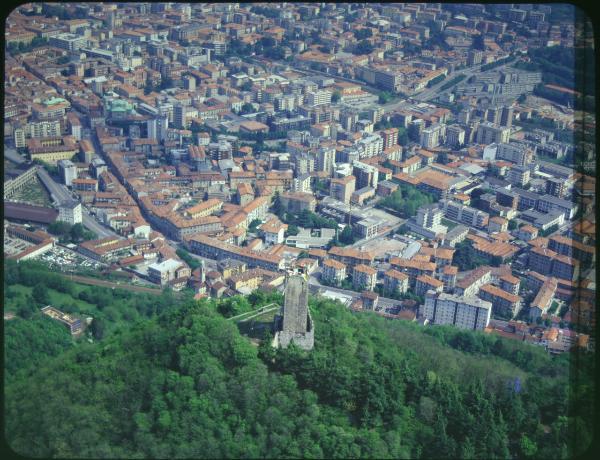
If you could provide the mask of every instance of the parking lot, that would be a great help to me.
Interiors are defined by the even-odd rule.
[[[20,253],[29,247],[33,246],[31,243],[15,238],[5,235],[4,238],[4,254],[9,255],[7,256],[15,255]]]
[[[62,271],[69,271],[77,268],[86,269],[92,269],[96,270],[101,268],[101,264],[63,247],[59,246],[55,246],[51,250],[40,256],[40,260],[47,262],[51,268],[57,268]]]

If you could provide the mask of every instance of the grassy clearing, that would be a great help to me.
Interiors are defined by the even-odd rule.
[[[14,195],[13,199],[30,203],[43,206],[51,206],[51,199],[47,191],[36,176],[35,180],[32,181]]]

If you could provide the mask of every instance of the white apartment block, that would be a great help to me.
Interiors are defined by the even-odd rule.
[[[486,226],[489,219],[489,214],[483,211],[448,200],[443,201],[444,216],[448,218],[459,222],[469,226],[480,227]]]
[[[520,166],[527,166],[532,160],[532,153],[526,148],[524,146],[512,143],[501,143],[497,145],[496,155],[495,159],[509,161],[516,164]]]
[[[488,326],[491,316],[492,304],[488,302],[475,297],[461,297],[445,293],[434,293],[430,290],[426,295],[425,303],[423,307],[423,316],[430,322],[437,325],[449,324],[459,328],[477,330],[482,330]]]
[[[368,158],[380,155],[383,151],[383,138],[377,134],[373,134],[364,137],[357,142],[356,146],[359,152],[359,158]]]
[[[64,203],[59,206],[59,215],[57,220],[73,225],[80,223],[82,223],[82,207],[81,203],[72,200]]]
[[[307,92],[305,100],[307,105],[312,107],[321,105],[330,104],[331,102],[332,92],[328,90],[319,90],[317,91],[311,91]]]
[[[430,149],[437,147],[440,145],[445,134],[445,125],[441,124],[435,124],[423,129],[421,134],[420,143],[423,148]]]

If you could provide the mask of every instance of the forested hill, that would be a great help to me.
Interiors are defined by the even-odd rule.
[[[296,349],[274,350],[264,344],[258,347],[239,333],[236,324],[221,317],[216,301],[185,302],[151,319],[144,319],[127,330],[122,328],[96,344],[81,343],[45,360],[34,369],[15,376],[5,389],[6,439],[16,452],[33,457],[157,458],[206,457],[415,458],[566,458],[589,445],[593,415],[592,370],[576,374],[570,369],[567,357],[552,358],[536,347],[475,333],[439,327],[422,328],[415,324],[386,320],[371,314],[354,314],[335,302],[311,299],[311,308],[316,324],[315,350],[307,353]]]

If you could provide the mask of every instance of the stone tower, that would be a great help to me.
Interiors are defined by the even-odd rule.
[[[276,331],[274,341],[274,346],[286,348],[293,341],[297,346],[306,350],[312,349],[314,345],[314,327],[308,306],[308,282],[305,276],[297,274],[291,274],[287,276],[282,312],[275,320],[275,327]]]

